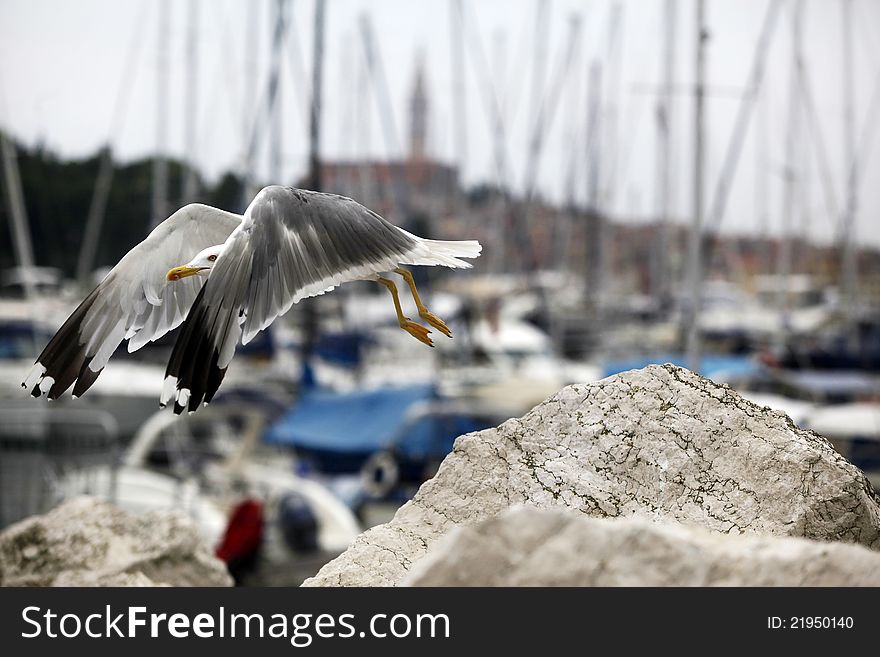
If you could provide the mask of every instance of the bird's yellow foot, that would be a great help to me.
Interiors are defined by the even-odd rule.
[[[432,341],[428,336],[431,331],[429,329],[406,318],[400,322],[400,327],[409,333],[421,342],[429,346],[433,347],[434,345]]]
[[[443,334],[450,338],[452,337],[452,332],[442,319],[441,319],[426,309],[420,311],[419,316]]]

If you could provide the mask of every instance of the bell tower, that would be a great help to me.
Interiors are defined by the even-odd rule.
[[[426,158],[427,130],[428,118],[428,103],[425,85],[424,66],[424,56],[421,52],[417,57],[415,79],[410,104],[410,128],[409,159],[413,162],[423,162]]]

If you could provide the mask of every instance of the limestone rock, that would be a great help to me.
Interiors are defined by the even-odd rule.
[[[667,521],[653,522],[643,518],[592,518],[576,512],[517,507],[486,521],[454,529],[414,566],[404,583],[416,586],[880,586],[880,553],[852,544],[812,541],[801,538],[751,535],[725,535],[695,526],[688,526]]]
[[[594,517],[626,517],[635,515],[693,523],[721,533],[761,533],[850,542],[880,550],[880,501],[861,471],[846,461],[824,438],[796,427],[786,415],[750,403],[730,389],[670,364],[625,372],[592,384],[568,386],[519,419],[509,420],[498,427],[460,437],[436,474],[389,522],[361,534],[344,554],[326,565],[304,585],[397,585],[437,539],[453,528],[491,518],[512,505],[525,504],[545,508],[566,507]]]
[[[67,501],[45,515],[31,517],[9,527],[0,534],[0,586],[232,586],[232,581],[224,564],[215,557],[190,519],[182,513],[156,512],[134,515],[96,498],[78,497]]]
[[[95,573],[83,570],[61,572],[51,585],[57,587],[167,587],[171,584],[155,582],[139,571],[132,573],[119,573],[109,574]]]

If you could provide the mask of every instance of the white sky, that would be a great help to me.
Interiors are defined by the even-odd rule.
[[[87,156],[109,140],[122,160],[156,151],[157,0],[3,0],[0,4],[0,124],[29,144],[41,141],[64,156]],[[440,158],[453,160],[454,128],[448,0],[327,0],[324,157],[385,156],[391,151],[383,134],[374,97],[360,98],[363,49],[357,20],[365,10],[371,14],[392,95],[398,147],[406,146],[408,100],[418,51],[425,53],[431,115],[429,149]],[[201,0],[198,28],[199,63],[196,164],[211,177],[240,165],[244,144],[243,98],[265,85],[273,0]],[[618,164],[611,210],[617,215],[644,221],[655,212],[655,151],[654,98],[648,91],[660,80],[663,0],[621,0],[623,28],[621,77],[605,93],[618,92],[616,134],[607,113],[602,125],[608,151],[603,162],[606,172],[613,158]],[[546,90],[551,86],[563,54],[569,17],[575,12],[585,18],[580,59],[547,137],[538,176],[538,188],[554,200],[561,200],[573,146],[583,147],[587,59],[605,54],[612,0],[548,0],[551,31],[547,46]],[[527,154],[531,85],[532,37],[536,0],[466,0],[466,20],[478,29],[511,125],[509,149],[516,187],[522,190]],[[769,175],[769,230],[776,233],[781,222],[790,57],[790,0],[786,2],[774,35],[765,85],[767,162],[759,167],[758,126],[753,119],[724,222],[727,229],[759,231],[758,171]],[[707,204],[711,198],[739,101],[735,93],[744,89],[768,0],[707,0],[709,29],[708,82],[723,93],[708,98]],[[804,53],[829,157],[838,209],[844,202],[841,0],[805,0]],[[880,138],[864,140],[870,100],[880,75],[880,1],[853,0],[857,135],[866,163],[860,172],[857,240],[880,245],[880,186]],[[293,0],[294,24],[282,70],[284,183],[305,171],[307,147],[305,108],[309,93],[301,72],[310,70],[313,1]],[[695,0],[678,0],[677,79],[682,88],[674,104],[673,214],[685,221],[691,212],[692,99],[686,88],[693,80]],[[474,61],[469,53],[466,98],[468,156],[463,169],[468,184],[493,179],[492,134]],[[171,2],[168,148],[174,155],[184,153],[187,1]],[[829,239],[837,219],[828,217],[816,166],[807,156],[809,137],[802,132],[796,224],[820,239]],[[114,127],[114,109],[132,41],[142,43],[131,77],[131,93],[121,126]],[[248,11],[257,11],[260,28],[256,79],[246,79]],[[582,166],[575,169],[579,198],[585,198],[586,181]],[[266,183],[266,164],[261,162],[257,177]]]

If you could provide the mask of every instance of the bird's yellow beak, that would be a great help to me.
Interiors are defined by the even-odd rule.
[[[176,281],[196,274],[207,267],[196,267],[180,266],[171,269],[167,272],[166,279],[169,281]]]

